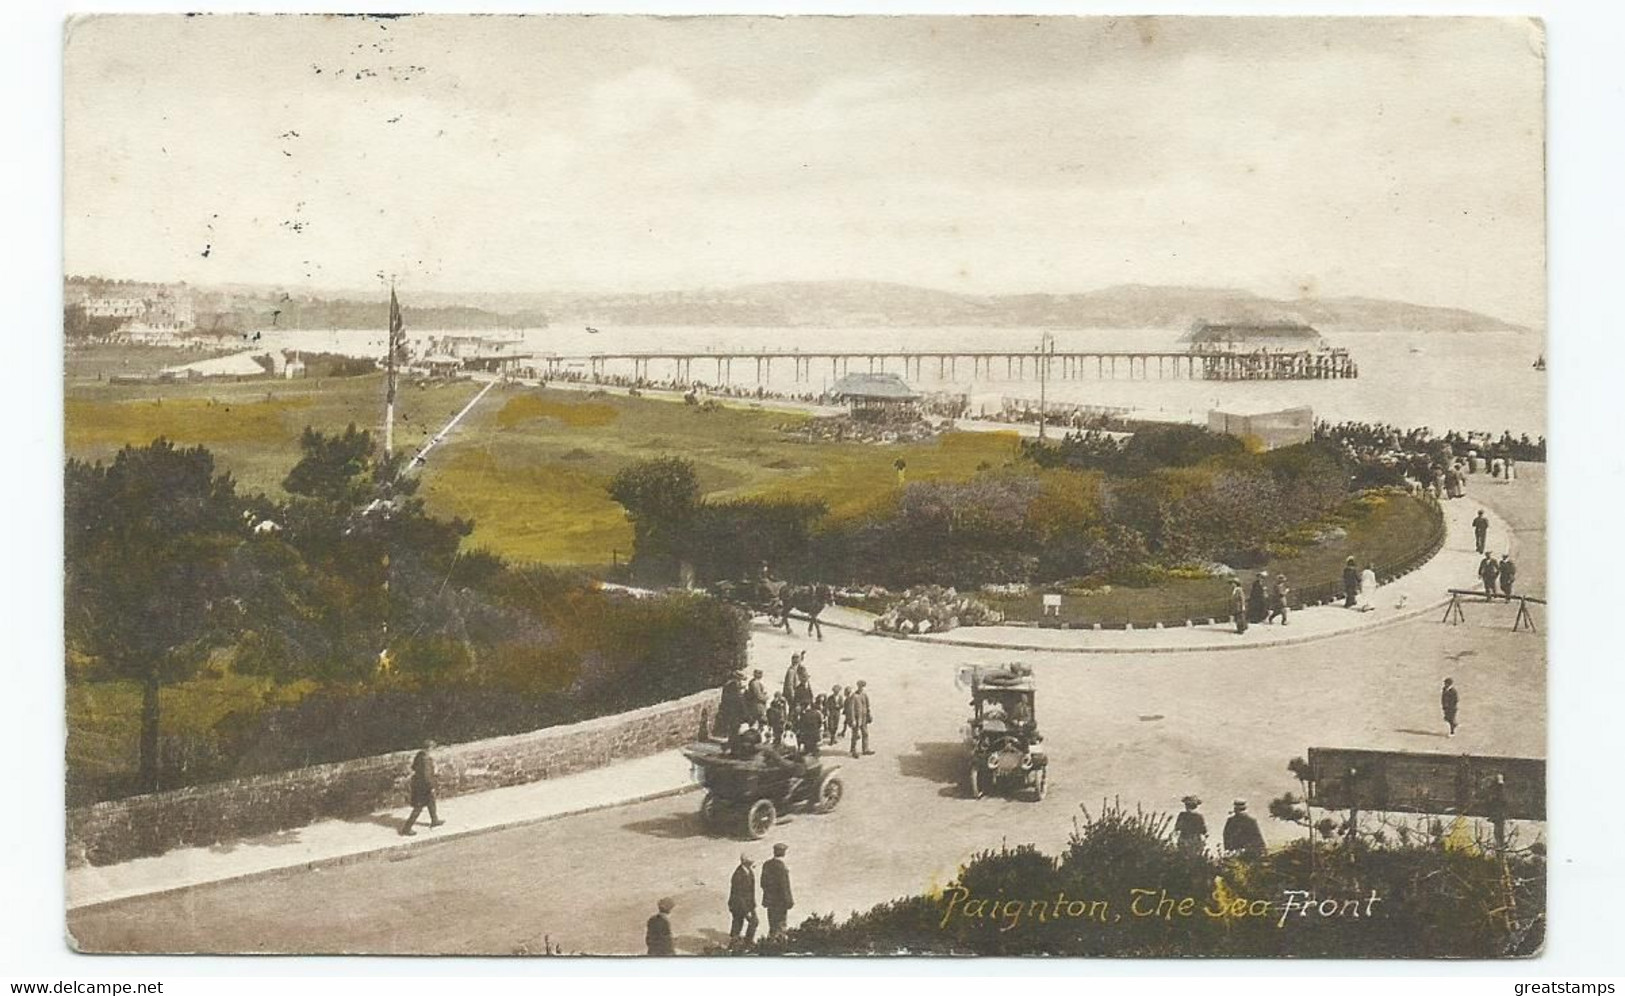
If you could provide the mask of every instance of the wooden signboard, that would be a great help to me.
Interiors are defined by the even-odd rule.
[[[1544,759],[1313,747],[1308,751],[1310,804],[1321,808],[1475,816],[1490,819],[1545,821],[1545,763]]]

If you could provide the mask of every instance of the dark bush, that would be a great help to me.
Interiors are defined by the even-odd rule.
[[[809,918],[766,952],[803,954],[908,953],[1122,957],[1241,957],[1484,958],[1533,954],[1540,947],[1545,904],[1545,863],[1533,849],[1502,855],[1426,842],[1317,844],[1312,859],[1303,839],[1258,858],[1222,858],[1181,850],[1170,837],[1171,817],[1106,805],[1098,815],[1086,813],[1058,861],[1027,844],[979,854],[939,893],[894,900],[838,922],[828,917]],[[1336,917],[1301,916],[1296,909],[1283,923],[1281,903],[1287,890],[1313,890],[1317,899],[1337,899],[1341,913]]]

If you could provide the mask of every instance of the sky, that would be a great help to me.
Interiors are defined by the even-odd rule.
[[[65,52],[65,271],[144,280],[366,288],[392,275],[405,291],[655,291],[785,280],[874,279],[980,294],[1085,291],[1123,283],[1232,287],[1280,297],[1357,295],[1464,308],[1544,326],[1544,39],[1538,24],[1520,19],[809,17],[804,18],[179,16],[92,16],[69,24]]]

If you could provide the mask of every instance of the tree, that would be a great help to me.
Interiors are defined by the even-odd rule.
[[[232,553],[243,541],[242,503],[228,474],[215,474],[213,456],[203,447],[180,449],[162,437],[145,447],[124,447],[108,465],[69,459],[65,471],[66,628],[69,645],[93,657],[109,673],[141,683],[142,703],[139,743],[139,784],[145,792],[159,789],[160,687],[193,674],[211,649],[227,638],[220,617],[231,606],[223,580]]]
[[[370,433],[351,424],[341,433],[327,434],[308,427],[301,436],[302,456],[283,482],[291,496],[274,511],[287,543],[298,551],[308,577],[292,588],[285,580],[268,588],[281,598],[296,592],[314,615],[323,640],[294,639],[306,614],[287,610],[260,613],[257,669],[324,677],[357,677],[371,671],[390,634],[408,633],[427,638],[435,625],[460,626],[455,614],[442,611],[453,595],[446,589],[463,539],[474,525],[462,519],[441,520],[430,517],[417,491],[418,479],[401,474],[404,458],[380,458]],[[276,660],[276,653],[297,654],[298,660]],[[280,605],[274,600],[263,603],[267,609]]]
[[[693,463],[680,457],[663,457],[638,462],[619,471],[606,487],[610,497],[623,506],[634,527],[634,561],[662,573],[669,573],[675,561],[685,555],[690,531],[700,505],[700,490]]]

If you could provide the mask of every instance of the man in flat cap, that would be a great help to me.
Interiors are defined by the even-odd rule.
[[[869,748],[869,726],[872,720],[872,716],[869,697],[866,691],[866,681],[860,679],[856,685],[856,690],[847,699],[843,708],[846,723],[851,731],[850,755],[858,758],[860,738],[863,756],[875,753]]]
[[[767,909],[769,924],[769,936],[775,938],[784,936],[788,912],[794,905],[789,872],[783,859],[788,849],[787,844],[777,842],[773,848],[774,857],[765,862],[761,873],[762,905]]]
[[[756,876],[752,859],[742,852],[739,863],[732,875],[728,906],[732,919],[730,931],[730,949],[739,948],[743,929],[743,945],[753,944],[759,922],[756,899]]]
[[[746,687],[745,700],[747,714],[746,721],[759,728],[765,722],[769,698],[763,679],[763,670],[754,669],[752,678]]]
[[[1188,795],[1183,798],[1184,811],[1180,812],[1176,818],[1175,829],[1179,846],[1185,851],[1200,852],[1204,849],[1207,830],[1204,817],[1196,811],[1202,801],[1194,795]]]
[[[1243,854],[1251,856],[1261,855],[1267,850],[1257,821],[1246,812],[1247,804],[1244,800],[1235,800],[1233,804],[1233,812],[1226,822],[1223,833],[1223,842],[1225,851],[1232,854]]]
[[[648,919],[646,929],[646,938],[647,954],[651,956],[675,956],[672,931],[669,916],[675,905],[675,900],[669,897],[664,897],[657,901],[657,913]]]

